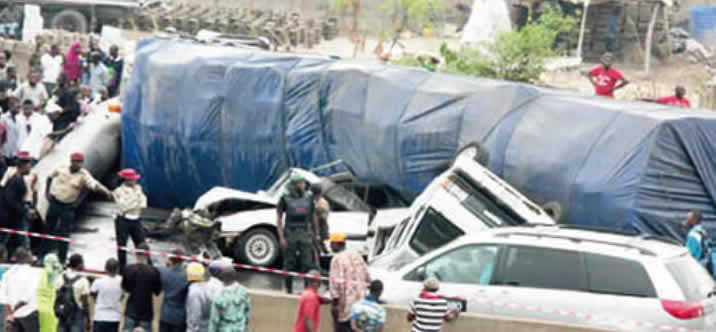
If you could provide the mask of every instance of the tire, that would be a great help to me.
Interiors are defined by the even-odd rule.
[[[484,145],[478,142],[472,142],[467,144],[460,148],[451,162],[450,165],[453,165],[458,156],[465,154],[471,154],[474,161],[485,167],[489,165],[490,153]]]
[[[542,209],[556,221],[554,222],[560,223],[560,219],[562,218],[563,210],[561,204],[555,201],[554,201],[546,203],[542,207]]]
[[[277,261],[280,255],[280,248],[277,237],[273,232],[267,229],[260,228],[249,231],[239,239],[235,241],[234,250],[234,257],[246,264],[265,267],[273,266]]]
[[[82,33],[87,33],[88,29],[88,24],[87,20],[83,14],[75,10],[71,9],[66,9],[61,11],[52,18],[51,23],[51,27],[54,29],[61,29],[66,31]]]

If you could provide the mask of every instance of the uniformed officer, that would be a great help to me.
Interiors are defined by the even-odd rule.
[[[303,272],[315,267],[313,242],[318,232],[318,223],[314,212],[315,208],[314,201],[306,191],[306,183],[300,175],[291,176],[289,191],[282,196],[277,207],[277,223],[281,248],[283,249],[284,269],[291,271]],[[285,282],[286,290],[290,294],[293,288],[293,277],[287,276]],[[286,215],[284,228],[284,214]]]

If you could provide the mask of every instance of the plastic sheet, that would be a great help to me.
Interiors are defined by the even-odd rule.
[[[179,40],[150,39],[141,42],[124,104],[122,145],[124,163],[145,174],[145,188],[154,207],[191,207],[198,196],[217,185],[252,191],[264,189],[288,167],[311,168],[341,159],[351,166],[361,180],[388,184],[406,194],[418,194],[453,156],[458,148],[474,141],[483,142],[491,153],[490,169],[540,204],[555,200],[563,205],[564,219],[571,223],[635,229],[682,238],[681,223],[689,209],[703,210],[709,229],[715,220],[716,168],[716,116],[712,112],[669,108],[659,105],[580,96],[571,93],[506,82],[447,75],[408,68],[206,46]]]

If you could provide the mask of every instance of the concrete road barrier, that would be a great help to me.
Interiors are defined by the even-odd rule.
[[[457,320],[444,324],[443,332],[570,332],[604,332],[608,330],[586,328],[577,326],[529,320],[515,320],[499,318],[493,316],[470,314],[462,314]],[[292,331],[296,318],[299,298],[274,292],[258,291],[250,291],[252,299],[252,307],[250,327],[250,332]],[[387,323],[383,331],[410,331],[410,326],[406,319],[406,309],[394,306],[386,306],[387,312]],[[330,314],[330,304],[322,307],[320,328],[321,332],[333,332],[332,321]]]

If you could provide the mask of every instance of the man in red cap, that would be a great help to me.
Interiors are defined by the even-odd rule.
[[[89,171],[83,168],[84,160],[84,155],[80,153],[73,153],[71,156],[71,162],[70,166],[59,167],[49,174],[47,179],[46,196],[49,202],[49,206],[45,226],[44,233],[64,237],[69,237],[71,229],[75,219],[75,210],[81,202],[80,196],[83,189],[89,189],[97,192],[101,192],[111,199],[113,198],[112,193],[92,176]],[[60,262],[64,263],[66,258],[68,247],[67,242],[60,242],[58,255]],[[47,240],[43,242],[42,255],[49,253],[54,247],[55,241],[51,240]]]
[[[17,229],[24,231],[28,231],[30,228],[33,220],[35,220],[38,216],[35,208],[37,200],[37,187],[38,179],[37,175],[31,171],[29,171],[21,177],[23,177],[27,190],[23,198],[23,203],[26,208],[26,212],[16,223]],[[14,167],[9,167],[0,181],[0,186],[4,188],[7,187],[11,179],[17,175],[20,170],[19,167],[13,166]],[[25,151],[19,151],[14,159],[19,162],[29,161],[32,168],[32,158],[29,152]],[[28,236],[18,236],[20,242],[19,245],[26,249],[30,250],[30,242]]]
[[[146,237],[142,226],[140,220],[142,209],[147,208],[147,199],[140,186],[136,182],[142,177],[132,168],[122,170],[117,174],[124,180],[123,184],[114,190],[114,198],[119,208],[119,214],[115,221],[115,225],[117,244],[123,247],[127,245],[127,242],[130,236],[135,247],[144,242]],[[118,258],[121,271],[126,264],[126,252],[118,249]]]
[[[16,161],[16,172],[4,185],[1,197],[3,214],[0,218],[3,219],[2,226],[8,228],[17,229],[19,228],[25,230],[23,226],[25,216],[34,212],[34,206],[29,206],[25,204],[25,198],[28,191],[24,177],[29,174],[31,167],[29,154],[25,153],[18,153]],[[8,246],[8,241],[10,237],[6,236],[1,239],[0,244],[7,245],[8,252],[11,253],[19,246],[23,245],[22,237],[15,236],[16,241],[12,241]]]

